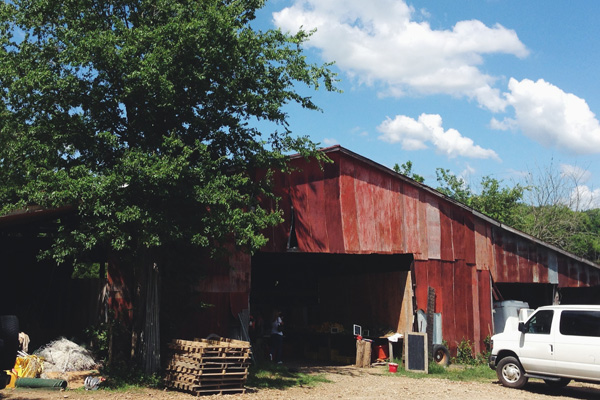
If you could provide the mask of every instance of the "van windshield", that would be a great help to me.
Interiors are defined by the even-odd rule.
[[[525,333],[544,334],[550,334],[551,326],[554,312],[551,310],[542,310],[534,314],[527,322],[525,326]]]

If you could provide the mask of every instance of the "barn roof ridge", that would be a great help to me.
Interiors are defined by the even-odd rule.
[[[392,175],[437,197],[454,204],[470,213],[476,217],[489,223],[499,228],[512,233],[525,239],[564,255],[568,257],[591,266],[600,270],[600,265],[544,241],[503,223],[476,210],[440,192],[433,188],[422,183],[418,182],[383,165],[366,157],[352,151],[338,144],[329,147],[321,148],[320,151],[326,154],[335,153],[341,153],[347,156],[367,164],[381,171]],[[301,158],[300,154],[291,156],[292,159]]]

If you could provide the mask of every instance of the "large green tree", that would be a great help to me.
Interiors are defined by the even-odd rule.
[[[174,242],[203,247],[232,241],[246,251],[254,251],[265,243],[261,230],[282,220],[278,211],[262,208],[257,199],[269,195],[268,183],[249,178],[248,170],[284,168],[286,152],[315,153],[315,145],[306,138],[291,135],[284,106],[292,102],[308,109],[319,110],[309,96],[300,94],[298,85],[335,90],[335,77],[328,66],[308,63],[302,45],[311,35],[303,31],[293,35],[276,30],[258,31],[250,25],[264,0],[13,0],[0,3],[0,213],[4,213],[32,205],[54,208],[66,205],[76,206],[77,222],[57,234],[50,254],[60,263],[95,249],[140,253],[169,248]],[[269,131],[259,131],[256,126],[269,127]]]
[[[77,249],[104,245],[117,250],[159,246],[172,240],[184,240],[206,247],[215,239],[232,238],[254,250],[264,243],[259,229],[279,221],[278,214],[261,208],[257,201],[260,191],[245,172],[251,168],[282,167],[285,151],[308,151],[315,148],[306,138],[291,136],[282,106],[295,102],[308,109],[318,109],[311,99],[296,92],[297,83],[333,90],[334,78],[327,65],[318,66],[307,63],[301,44],[310,36],[304,32],[291,36],[278,30],[256,31],[249,26],[263,0],[123,0],[105,1],[83,0],[51,1],[43,0],[3,1],[0,10],[0,200],[3,213],[33,204],[49,207],[77,205],[82,225],[57,240],[54,256],[60,261]],[[254,122],[264,120],[274,123],[272,132],[259,132]]]

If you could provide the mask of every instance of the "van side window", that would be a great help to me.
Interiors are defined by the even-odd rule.
[[[545,334],[550,334],[551,327],[553,315],[553,310],[543,310],[536,313],[527,321],[526,326],[526,333]]]
[[[596,311],[574,311],[563,311],[561,315],[560,332],[563,335],[585,336],[592,337],[600,337],[600,312]]]

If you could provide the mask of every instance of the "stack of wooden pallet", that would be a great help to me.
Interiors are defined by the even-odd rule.
[[[245,393],[244,385],[247,378],[251,352],[249,342],[221,338],[217,340],[196,339],[192,341],[174,339],[169,345],[172,355],[167,366],[165,381],[165,386],[199,395],[237,393]]]

